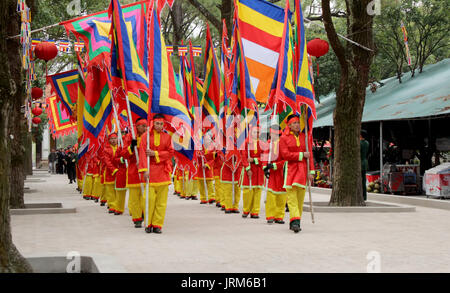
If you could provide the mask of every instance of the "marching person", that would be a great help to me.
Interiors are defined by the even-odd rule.
[[[197,175],[195,178],[198,184],[198,188],[200,192],[200,204],[204,204],[209,203],[211,204],[215,202],[213,190],[213,183],[214,175],[213,170],[214,156],[214,152],[211,147],[212,145],[211,140],[210,131],[205,133],[204,139],[204,143],[201,151],[198,151],[197,162],[198,162]],[[205,192],[205,184],[207,190]]]
[[[56,167],[57,155],[55,149],[52,149],[50,154],[48,155],[49,169],[49,173],[54,174],[56,174]]]
[[[280,149],[281,159],[286,160],[287,164],[285,172],[284,185],[283,187],[287,190],[287,200],[290,216],[290,229],[297,233],[301,231],[300,224],[303,208],[303,204],[306,190],[307,180],[314,181],[314,163],[310,152],[306,152],[305,139],[305,133],[300,131],[300,121],[298,115],[290,115],[287,119],[287,126],[280,140],[279,147]],[[310,158],[310,174],[307,174],[307,159]],[[309,149],[312,149],[312,137],[310,136],[308,141]]]
[[[74,182],[76,182],[76,160],[77,158],[75,153],[74,153],[72,148],[71,147],[68,151],[67,155],[65,157],[67,171],[68,179],[70,180],[69,184],[71,184]]]
[[[259,139],[258,135],[259,129],[257,126],[253,126],[250,131],[250,135],[246,141],[244,146],[244,150],[241,150],[242,163],[243,167],[241,172],[240,181],[240,188],[243,189],[243,212],[242,217],[245,218],[250,214],[250,218],[259,218],[261,196],[261,192],[264,185],[264,175],[261,157],[263,151],[262,148],[262,143]]]
[[[100,169],[100,161],[98,155],[98,153],[95,153],[92,159],[94,167],[92,171],[93,182],[93,186],[91,195],[91,199],[95,201],[97,203],[99,200],[103,191],[103,184],[101,184]]]
[[[84,199],[88,200],[92,199],[93,188],[94,184],[94,180],[93,176],[95,171],[95,163],[94,159],[89,159],[87,167],[87,171],[84,177],[84,181],[83,186],[84,184],[83,197]]]
[[[221,204],[224,200],[224,196],[220,180],[220,171],[223,164],[223,154],[221,149],[217,149],[215,153],[213,172],[214,176],[215,200],[216,198],[216,207],[221,208],[223,204]]]
[[[169,186],[171,183],[172,164],[171,159],[174,155],[174,151],[171,138],[164,130],[164,116],[161,114],[155,114],[153,118],[153,124],[147,139],[147,134],[143,135],[139,148],[140,158],[142,158],[139,162],[139,172],[143,173],[144,180],[149,182],[148,193],[149,206],[145,231],[149,233],[153,232],[158,234],[162,233],[162,229],[164,222],[166,210]],[[150,166],[147,165],[147,157],[150,157]],[[145,194],[143,202],[145,203]]]
[[[105,146],[103,150],[103,161],[106,167],[105,174],[105,182],[104,180],[106,198],[108,203],[109,208],[109,213],[115,213],[115,207],[114,205],[116,198],[115,182],[116,176],[115,176],[119,169],[117,165],[116,156],[118,145],[118,138],[117,133],[113,132],[108,137],[108,142]]]
[[[231,147],[227,147],[223,165],[222,166],[220,175],[220,179],[222,190],[224,197],[222,204],[222,210],[224,210],[226,214],[235,213],[239,213],[240,192],[239,183],[239,175],[241,172],[242,167],[240,162],[241,158],[238,150],[233,149],[235,146],[234,141]],[[233,195],[233,187],[234,189],[234,198]]]
[[[114,208],[114,215],[122,215],[124,211],[125,207],[126,193],[127,189],[126,187],[127,181],[126,183],[127,177],[126,179],[127,173],[127,163],[121,154],[125,146],[129,145],[130,136],[127,135],[126,131],[122,130],[122,134],[123,144],[119,148],[114,159],[118,170],[116,174],[115,183],[116,198],[113,204]]]
[[[147,120],[143,118],[139,118],[135,121],[136,133],[136,139],[129,140],[130,144],[122,149],[120,156],[128,161],[127,176],[127,187],[129,191],[128,208],[134,224],[136,228],[141,228],[143,220],[143,195],[141,189],[141,184],[144,183],[138,171],[138,167],[136,158],[135,147],[139,148],[143,137],[147,130]],[[139,160],[146,160],[146,157],[141,157],[140,155]]]
[[[287,195],[286,190],[283,186],[284,182],[284,166],[285,162],[282,158],[281,160],[279,142],[280,142],[281,130],[278,125],[272,125],[270,129],[270,141],[272,149],[271,162],[266,162],[264,169],[264,173],[268,181],[267,184],[267,195],[265,208],[266,212],[266,217],[267,223],[271,224],[274,222],[279,224],[283,224],[285,223],[283,219],[285,214],[285,208],[287,200]]]

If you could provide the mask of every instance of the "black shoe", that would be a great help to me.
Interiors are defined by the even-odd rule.
[[[216,202],[216,207],[220,208],[221,206],[222,205],[218,202]]]
[[[258,219],[259,217],[259,215],[251,215],[251,218]]]
[[[71,182],[70,180],[69,184],[73,184],[72,180]]]
[[[153,233],[161,234],[162,233],[161,228],[155,227],[153,227]]]
[[[233,213],[239,214],[240,213],[239,210],[232,210],[232,214]]]
[[[225,206],[222,206],[221,209],[223,211],[225,211],[226,210]]]
[[[146,233],[151,233],[152,231],[152,227],[146,227],[145,230]]]
[[[243,213],[242,216],[243,218],[247,218],[248,214],[249,213]]]
[[[230,214],[233,212],[230,210],[225,210],[225,214]]]
[[[191,199],[194,200],[198,200],[197,196],[192,196]]]
[[[213,204],[215,201],[216,200],[211,200],[210,199],[209,204]]]
[[[188,200],[192,197],[186,196],[186,198],[184,199]]]
[[[105,206],[105,203],[103,202],[99,205],[101,206]]]
[[[142,226],[142,221],[135,221],[134,224],[135,224],[135,228],[141,228]]]
[[[114,215],[122,215],[122,212],[116,212],[118,211],[114,212]]]
[[[266,221],[268,222],[266,223],[271,224],[275,222],[273,221],[275,220],[271,219]]]
[[[200,204],[207,204],[207,202],[205,202],[201,201]]]
[[[275,223],[280,224],[284,224],[286,223],[282,220],[275,220]]]
[[[108,210],[109,215],[110,214],[114,214],[116,212],[113,210]]]
[[[95,203],[98,203],[100,201],[98,200],[100,199],[96,198],[94,199]]]
[[[299,233],[297,232],[301,231],[300,224],[300,220],[293,220],[290,224],[290,230],[292,230],[296,233]]]

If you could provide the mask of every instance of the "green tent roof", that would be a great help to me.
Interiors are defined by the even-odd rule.
[[[385,84],[378,88],[376,92],[372,93],[369,88],[367,89],[362,122],[408,119],[437,116],[446,114],[450,114],[450,59],[446,59],[438,63],[431,65],[425,66],[422,73],[416,72],[415,77],[411,79],[411,72],[404,73],[401,85],[396,77],[392,77],[381,82]],[[336,103],[336,99],[335,92],[329,95],[321,98],[321,103],[316,105],[317,119],[314,123],[314,127],[333,126],[333,113]]]

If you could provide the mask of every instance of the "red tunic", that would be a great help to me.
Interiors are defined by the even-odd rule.
[[[127,167],[125,157],[124,159],[122,155],[124,148],[124,146],[128,146],[130,143],[131,139],[131,135],[128,134],[123,137],[123,146],[119,148],[117,152],[116,153],[115,161],[118,167],[118,170],[116,174],[116,182],[115,187],[117,190],[121,190],[126,189],[127,181]]]
[[[115,176],[118,171],[118,167],[116,159],[116,155],[118,147],[117,146],[113,146],[108,143],[107,143],[104,148],[103,153],[103,161],[106,167],[105,174],[105,180],[104,184],[114,184],[115,182]]]
[[[214,160],[215,152],[203,149],[202,151],[198,151],[197,160],[198,163],[197,172],[194,178],[195,179],[199,179],[203,180],[204,178],[207,180],[212,180],[214,177],[214,173],[213,169],[214,165]],[[203,166],[207,167],[203,169]],[[204,174],[203,172],[204,169]]]
[[[264,177],[262,157],[263,150],[262,147],[263,142],[258,140],[256,141],[250,141],[250,147],[248,142],[245,143],[245,149],[240,151],[241,152],[242,164],[243,168],[240,175],[240,186],[245,188],[250,186],[247,170],[252,170],[251,187],[257,187],[264,188]],[[249,155],[253,162],[249,163],[248,161]]]
[[[214,160],[213,169],[214,178],[217,179],[221,178],[220,177],[220,171],[223,164],[223,160],[224,158],[223,154],[221,150],[217,150],[214,156],[215,156]]]
[[[171,160],[174,155],[174,151],[170,135],[163,131],[158,133],[154,130],[150,130],[149,140],[150,142],[150,149],[156,153],[156,155],[150,158],[150,167],[148,169],[146,152],[147,148],[147,134],[143,134],[139,150],[140,159],[139,164],[139,172],[149,172],[150,186],[159,186],[172,184],[171,183],[172,161]]]
[[[297,186],[302,188],[306,188],[307,178],[307,160],[303,157],[303,153],[306,152],[305,139],[305,133],[300,132],[297,138],[291,131],[287,134],[283,134],[280,139],[280,149],[281,159],[286,160],[285,165],[284,188],[292,188],[293,186]],[[314,171],[314,162],[312,154],[310,158],[310,171]],[[312,150],[312,134],[309,137],[309,149]],[[310,155],[312,152],[310,151]]]
[[[241,173],[242,167],[239,151],[227,151],[226,158],[225,156],[224,162],[221,169],[220,178],[221,182],[226,183],[233,183],[233,169],[234,171],[234,183],[239,183],[239,177]],[[233,163],[233,157],[234,159],[234,166]]]
[[[121,149],[120,156],[127,160],[128,161],[128,165],[126,177],[126,187],[140,187],[140,183],[144,183],[138,171],[138,167],[136,163],[136,155],[134,151],[135,150],[131,150],[131,139],[128,144],[127,144]],[[140,145],[142,136],[136,138],[137,140],[137,144],[138,150]],[[142,160],[145,160],[145,157],[143,157]],[[141,157],[139,157],[139,160],[141,160]]]
[[[274,193],[285,193],[287,189],[283,188],[284,182],[284,172],[283,167],[284,169],[285,160],[281,159],[279,148],[279,140],[273,142],[272,147],[272,151],[271,162],[275,167],[270,170],[270,176],[268,180],[268,187],[267,185],[268,190]],[[267,151],[266,156],[267,156],[266,160],[268,160],[268,155],[269,151]],[[267,162],[265,162],[264,166],[267,166]]]

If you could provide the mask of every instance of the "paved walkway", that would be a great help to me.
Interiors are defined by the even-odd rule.
[[[16,246],[25,257],[50,254],[66,255],[69,251],[77,251],[84,255],[104,254],[128,272],[165,273],[198,273],[213,272],[224,273],[333,272],[367,272],[367,267],[373,268],[374,256],[379,256],[381,272],[389,273],[450,272],[450,211],[419,207],[412,213],[315,213],[316,224],[312,224],[310,214],[305,212],[302,221],[302,232],[295,234],[289,230],[287,223],[283,225],[276,224],[268,225],[264,219],[264,205],[262,204],[260,219],[243,219],[240,214],[225,214],[213,205],[200,205],[199,201],[183,200],[174,195],[171,185],[163,234],[146,234],[143,229],[135,229],[126,210],[123,216],[114,216],[92,201],[85,201],[76,190],[76,184],[69,185],[65,175],[54,175],[41,178],[46,181],[25,183],[34,192],[25,194],[25,202],[62,202],[64,206],[75,206],[78,212],[70,214],[18,215],[11,216],[13,239]],[[321,194],[313,194],[314,201],[327,201],[329,196]],[[43,172],[35,172],[37,178]]]

